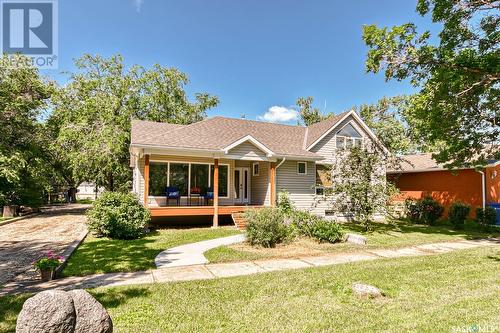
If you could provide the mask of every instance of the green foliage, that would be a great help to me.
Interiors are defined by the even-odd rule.
[[[328,115],[322,115],[319,109],[312,107],[313,99],[312,95],[305,98],[301,97],[297,99],[296,104],[300,109],[299,113],[304,125],[309,126],[315,123],[319,122],[328,117]]]
[[[500,7],[499,1],[480,1],[418,0],[417,11],[422,15],[430,15],[435,23],[439,24],[442,29],[435,44],[429,31],[419,33],[415,24],[408,23],[390,28],[379,28],[374,25],[366,25],[363,30],[363,38],[369,49],[366,62],[366,70],[372,72],[385,71],[386,79],[407,80],[420,89],[419,93],[412,97],[409,102],[409,117],[413,119],[412,126],[422,141],[438,148],[438,153],[434,156],[438,162],[445,163],[450,167],[472,166],[485,164],[487,160],[500,158],[500,146],[497,141],[500,136],[500,114],[498,113],[500,69],[499,43],[498,32],[500,21],[497,14]]]
[[[131,120],[136,119],[183,124],[187,124],[204,119],[206,110],[217,105],[218,99],[205,93],[195,94],[196,102],[190,102],[183,87],[188,83],[188,76],[173,68],[165,68],[157,64],[148,69],[135,65],[128,68],[124,65],[122,57],[118,55],[108,58],[86,54],[74,62],[78,71],[72,74],[69,84],[58,89],[52,100],[54,111],[49,121],[54,129],[58,154],[63,154],[69,165],[75,179],[94,181],[98,186],[103,186],[108,190],[126,190],[130,187],[131,175],[129,164],[129,152]]]
[[[44,190],[49,186],[50,173],[49,166],[46,162],[45,147],[43,139],[44,135],[44,126],[38,122],[37,118],[41,116],[43,108],[47,106],[47,101],[52,91],[52,84],[44,81],[28,59],[20,55],[2,55],[0,59],[0,127],[1,131],[0,140],[0,203],[5,204],[19,204],[37,206],[41,204]]]
[[[48,252],[48,253],[42,256],[32,264],[40,270],[55,270],[62,262],[64,257],[55,255],[53,252]]]
[[[325,219],[320,217],[316,217],[312,219],[311,223],[308,228],[308,232],[311,237],[316,239],[321,242],[325,242],[334,243],[342,240],[344,235],[342,229],[338,223],[332,221],[328,221]]]
[[[289,197],[289,193],[286,191],[280,191],[278,194],[278,208],[286,215],[288,215],[292,213],[295,209],[292,202]]]
[[[338,154],[333,174],[334,194],[331,203],[334,209],[348,215],[352,216],[356,222],[362,224],[367,231],[375,213],[379,213],[383,214],[388,212],[389,207],[388,203],[392,195],[395,193],[396,189],[392,183],[386,181],[385,175],[385,171],[383,167],[387,156],[382,152],[366,143],[366,147],[356,147]]]
[[[483,209],[482,207],[477,207],[476,210],[476,221],[479,225],[485,229],[489,229],[490,227],[496,223],[496,210],[493,208],[488,206]]]
[[[104,192],[93,204],[92,208],[87,213],[89,230],[98,237],[107,237],[115,239],[135,239],[139,237],[144,233],[146,228],[150,221],[150,213],[138,200],[136,196],[132,193]]]
[[[248,222],[246,229],[247,233],[247,237],[251,245],[258,245],[264,247],[274,247],[278,244],[289,240],[292,234],[291,229],[288,225],[285,224],[285,216],[281,210],[273,208],[263,208],[261,209],[249,210],[244,214]]]
[[[431,197],[430,196],[426,196],[419,200],[407,200],[406,202],[407,216],[409,220],[415,223],[421,223],[429,225],[434,226],[442,215],[444,211],[444,207]]]
[[[470,205],[460,202],[454,202],[450,207],[448,214],[449,221],[453,225],[455,229],[463,229],[465,221],[469,214],[471,209]]]

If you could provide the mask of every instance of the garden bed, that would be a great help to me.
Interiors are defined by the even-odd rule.
[[[367,245],[361,245],[346,243],[320,243],[310,238],[301,237],[289,243],[279,244],[274,248],[267,248],[251,246],[247,243],[220,247],[208,251],[204,254],[210,262],[218,263],[271,258],[293,258],[301,256],[307,256],[322,255],[330,253],[337,253],[359,251],[363,249],[394,248],[437,242],[490,237],[500,237],[500,230],[493,232],[482,232],[473,221],[469,221],[463,230],[454,230],[451,225],[445,224],[434,226],[411,224],[404,221],[398,221],[394,223],[373,223],[371,231],[365,232],[363,227],[355,224],[342,224],[343,229],[347,232],[361,234],[367,238]]]

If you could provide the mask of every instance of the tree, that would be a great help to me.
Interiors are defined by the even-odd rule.
[[[50,120],[57,132],[57,142],[59,154],[64,153],[70,164],[74,179],[92,181],[108,190],[122,190],[130,188],[131,173],[129,165],[129,152],[131,120],[136,119],[185,124],[204,119],[206,110],[218,104],[218,98],[204,93],[195,95],[196,102],[189,102],[183,87],[189,82],[187,76],[175,69],[155,65],[150,70],[136,65],[126,68],[120,55],[107,58],[87,54],[74,61],[78,71],[72,74],[69,83],[64,87],[59,88],[52,99],[54,111]]]
[[[384,165],[388,156],[372,145],[365,145],[365,147],[359,147],[357,146],[345,151],[338,156],[332,172],[333,188],[332,204],[334,209],[348,215],[352,216],[355,222],[363,225],[367,231],[373,219],[374,214],[379,213],[383,214],[388,212],[388,203],[397,190],[391,183],[386,181]]]
[[[448,167],[471,166],[483,164],[489,159],[500,159],[500,126],[499,101],[500,57],[498,28],[500,24],[499,12],[500,0],[418,0],[417,10],[422,16],[431,14],[433,22],[441,24],[442,29],[438,36],[439,42],[432,44],[430,31],[418,33],[415,24],[409,23],[390,28],[379,28],[374,25],[363,26],[363,38],[369,49],[366,62],[367,71],[375,73],[384,70],[386,79],[408,80],[421,91],[410,100],[410,109],[419,133],[425,142],[439,145],[439,152],[434,156],[438,162],[446,163]]]
[[[312,95],[305,98],[301,97],[297,99],[296,104],[299,107],[300,111],[299,111],[301,119],[306,126],[309,126],[315,123],[319,122],[328,117],[321,114],[320,109],[312,107],[313,99]]]
[[[2,64],[0,68],[0,126],[1,130],[0,141],[0,206],[7,204],[20,204],[35,205],[41,203],[44,189],[48,183],[46,166],[43,159],[43,147],[40,143],[42,127],[37,119],[46,105],[52,90],[52,84],[43,80],[37,71],[26,58],[20,55],[3,55],[0,60]]]

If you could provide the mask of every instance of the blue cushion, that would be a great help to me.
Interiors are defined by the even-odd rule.
[[[167,192],[167,196],[170,198],[175,198],[179,197],[179,191],[175,191],[173,192]]]

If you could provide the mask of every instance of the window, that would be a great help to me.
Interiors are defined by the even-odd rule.
[[[169,180],[170,178],[169,186],[178,187],[180,192],[181,196],[188,196],[189,168],[189,163],[170,163],[170,167]]]
[[[161,196],[165,195],[165,191],[167,186],[167,168],[168,164],[166,163],[155,162],[151,162],[149,166],[150,170],[149,181],[149,196]]]
[[[190,189],[192,193],[206,193],[209,183],[209,164],[191,164],[191,176]]]
[[[259,163],[253,163],[252,174],[254,176],[259,176]]]
[[[360,147],[362,146],[363,138],[361,134],[351,125],[353,124],[348,124],[342,128],[336,135],[336,149],[347,149],[351,148],[355,146]]]
[[[227,165],[219,165],[219,180],[218,184],[219,188],[218,192],[220,197],[227,197],[228,195],[228,189],[229,169]],[[213,188],[214,168],[213,164],[212,166],[211,164],[210,179],[210,184],[212,184],[212,188]]]
[[[307,174],[307,166],[306,162],[298,162],[297,165],[297,173],[299,174],[303,174],[303,175]]]
[[[316,167],[316,195],[327,195],[332,193],[333,187],[332,171],[332,167],[327,165],[321,165],[317,164]]]

